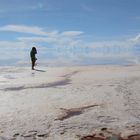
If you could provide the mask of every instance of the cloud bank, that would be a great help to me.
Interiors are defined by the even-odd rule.
[[[108,61],[112,59],[129,61],[130,62],[139,62],[140,56],[139,58],[140,46],[140,34],[136,35],[135,37],[129,38],[125,40],[115,40],[101,41],[99,42],[91,40],[92,41],[88,41],[83,37],[87,34],[82,31],[58,31],[60,30],[47,31],[43,28],[37,26],[15,25],[6,25],[0,27],[0,32],[5,32],[22,33],[19,35],[12,41],[6,40],[8,41],[0,41],[0,57],[2,60],[7,59],[14,58],[25,60],[25,61],[29,59],[29,52],[32,46],[36,45],[39,51],[38,57],[43,60],[53,60],[53,62],[59,60],[60,58],[70,62],[76,62],[83,63],[81,62],[87,63],[94,60],[104,60]]]

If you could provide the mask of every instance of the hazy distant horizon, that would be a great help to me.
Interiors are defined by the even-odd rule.
[[[57,66],[55,67],[60,66],[79,66],[96,65],[135,65],[140,63],[138,62],[137,62],[121,58],[122,59],[118,58],[113,58],[115,59],[107,58],[93,58],[91,59],[87,58],[87,59],[79,61],[78,60],[76,61],[70,61],[72,62],[68,61],[69,62],[58,60],[57,62],[57,59],[52,60],[48,60],[42,59],[37,61],[37,67],[48,66]],[[14,66],[25,67],[29,67],[31,66],[31,62],[30,59],[26,60],[22,61],[24,60],[16,59],[11,59],[9,60],[1,60],[0,63],[0,67],[7,66]]]

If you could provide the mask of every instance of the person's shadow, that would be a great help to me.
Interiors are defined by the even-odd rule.
[[[47,72],[45,70],[35,69],[33,70],[41,72]]]

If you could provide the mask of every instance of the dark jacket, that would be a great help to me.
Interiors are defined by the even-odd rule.
[[[36,48],[33,47],[30,53],[31,60],[36,60],[36,58],[35,54],[37,54],[37,52]]]

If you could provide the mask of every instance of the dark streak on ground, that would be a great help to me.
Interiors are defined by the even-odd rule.
[[[18,91],[26,89],[39,88],[52,88],[53,87],[64,86],[72,83],[69,82],[72,80],[68,79],[66,79],[64,80],[55,82],[46,84],[42,84],[37,86],[33,86],[25,87],[26,86],[13,87],[2,89],[5,91]]]
[[[80,71],[74,71],[74,72],[64,75],[61,77],[69,78],[74,75],[78,73]]]
[[[30,86],[26,87],[24,86],[14,87],[10,87],[2,89],[2,90],[7,91],[18,91],[26,89],[39,88],[50,88],[54,87],[63,86],[70,84],[71,84],[71,78],[70,80],[71,76],[72,76],[77,73],[79,72],[77,71],[75,71],[71,73],[63,76],[61,77],[65,77],[65,79],[60,81],[58,81],[51,83],[43,84],[35,86]]]
[[[98,105],[88,105],[90,106],[86,106],[78,108],[67,109],[61,108],[60,109],[64,112],[62,116],[54,120],[61,120],[62,121],[66,119],[70,118],[74,116],[77,116],[81,114],[87,109],[97,106],[100,106]]]

